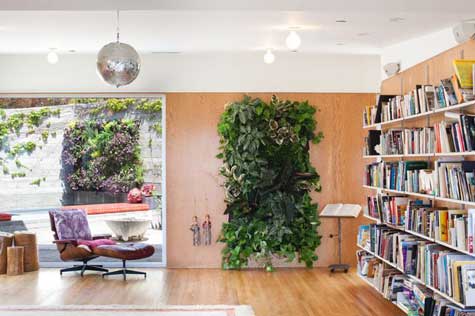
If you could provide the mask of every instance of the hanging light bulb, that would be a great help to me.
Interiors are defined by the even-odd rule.
[[[295,30],[291,30],[289,34],[286,39],[286,44],[287,48],[294,52],[296,52],[300,46],[301,45],[301,41],[300,37]]]
[[[264,55],[264,63],[268,64],[272,64],[275,60],[275,56],[272,51],[271,49],[267,49],[265,54]]]
[[[52,64],[56,64],[59,60],[59,57],[54,48],[53,47],[47,55],[47,59],[48,63]]]

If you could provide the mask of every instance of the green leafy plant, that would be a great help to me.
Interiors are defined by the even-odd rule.
[[[11,178],[13,179],[18,178],[22,178],[26,177],[26,173],[24,172],[14,172],[12,173],[11,174]]]
[[[265,266],[268,271],[273,271],[272,257],[286,258],[289,262],[295,259],[309,267],[318,259],[314,252],[321,241],[316,229],[320,223],[317,214],[317,205],[312,202],[309,194],[312,190],[321,191],[320,177],[310,162],[309,154],[310,142],[319,143],[323,136],[321,132],[315,133],[317,124],[314,118],[316,110],[307,102],[296,102],[280,100],[274,96],[268,104],[260,99],[252,99],[246,96],[242,101],[229,104],[221,117],[218,127],[220,138],[220,153],[216,156],[224,161],[219,173],[224,177],[225,199],[227,206],[225,212],[229,217],[229,221],[223,224],[219,240],[225,244],[222,254],[223,269],[237,269],[247,266],[249,259],[254,259]]]
[[[158,123],[154,123],[151,127],[151,131],[152,129],[157,135],[161,135],[162,131],[162,127],[160,122],[156,122]]]
[[[46,143],[49,137],[49,131],[46,130],[41,133],[41,137],[44,143]]]
[[[150,114],[153,116],[161,112],[162,108],[162,101],[159,99],[142,99],[138,100],[133,98],[122,98],[120,99],[114,98],[110,99],[89,99],[81,100],[83,99],[73,100],[74,103],[94,103],[99,104],[89,110],[90,115],[97,115],[102,114],[107,111],[113,114],[123,112],[134,108],[138,111],[146,114]]]
[[[27,153],[31,153],[36,149],[36,145],[34,142],[30,141],[24,143],[20,143],[16,144],[10,151],[9,154],[12,156],[17,156],[17,155],[25,152]]]
[[[34,185],[39,186],[41,185],[42,180],[43,179],[39,178],[37,179],[36,179],[30,183],[30,185]]]
[[[160,113],[162,109],[162,103],[160,99],[156,99],[152,100],[142,99],[136,106],[136,110],[149,114],[151,114]]]

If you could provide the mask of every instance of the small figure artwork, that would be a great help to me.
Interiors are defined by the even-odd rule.
[[[193,216],[192,223],[190,227],[190,229],[193,233],[193,246],[200,246],[201,242],[200,226],[199,223],[198,218],[197,216]]]
[[[203,233],[204,245],[211,245],[212,234],[211,231],[212,225],[209,214],[208,213],[205,217],[205,219],[202,225]]]

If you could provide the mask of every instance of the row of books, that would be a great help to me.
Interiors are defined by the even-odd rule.
[[[358,242],[362,242],[361,246],[374,253],[395,265],[397,269],[407,275],[413,276],[417,280],[428,286],[435,288],[455,300],[467,306],[475,306],[475,257],[463,254],[446,248],[438,244],[423,240],[413,235],[382,225],[373,225],[361,225],[358,234]]]
[[[370,131],[366,140],[367,154],[397,155],[443,153],[475,151],[475,116],[450,112],[444,112],[445,120],[435,123],[432,127],[397,129],[390,129],[382,133],[379,131]],[[378,145],[380,150],[375,150]]]
[[[474,253],[475,217],[475,209],[471,209],[465,210],[457,209],[437,208],[433,207],[432,202],[421,199],[412,199],[402,196],[391,196],[383,194],[367,197],[367,206],[364,211],[367,215],[377,219],[382,223],[403,228],[409,232],[413,232],[449,245],[462,251]]]
[[[450,302],[436,294],[418,282],[405,275],[398,270],[387,266],[382,262],[369,253],[360,249],[357,253],[357,272],[361,277],[365,279],[384,297],[395,304],[408,315],[419,316],[442,316],[455,315],[462,316],[475,315],[475,312],[470,313],[470,311],[451,306]]]
[[[400,191],[415,192],[420,193],[431,194],[435,194],[435,184],[433,170],[429,169],[429,163],[426,161],[400,161],[396,162],[378,162],[368,165],[366,169],[366,185],[388,189]]]
[[[407,207],[404,226],[406,230],[415,232],[433,239],[449,244],[453,247],[470,253],[474,253],[473,241],[474,233],[474,229],[475,209],[461,210],[433,209],[429,204],[418,203],[415,201]]]
[[[401,226],[404,225],[404,221],[407,205],[409,200],[407,196],[402,196],[382,194],[380,194],[373,196],[367,196],[367,207],[363,209],[366,215],[377,219],[381,222],[397,226]]]
[[[444,108],[470,101],[474,99],[473,82],[473,78],[469,78],[471,74],[466,75],[463,69],[467,61],[459,60],[454,61],[455,74],[449,78],[443,79],[436,85],[416,85],[415,89],[404,95],[383,95],[379,96],[376,105],[366,107],[363,114],[363,125],[365,126],[411,116],[432,111],[436,109]],[[474,61],[470,61],[471,65],[473,66]]]
[[[436,140],[435,152],[441,153],[456,152],[466,152],[475,150],[475,116],[450,112],[445,112],[445,120],[438,123],[434,124],[434,132]]]
[[[434,195],[438,197],[466,201],[475,201],[475,161],[459,160],[452,160],[438,160],[434,162],[434,169],[429,169],[429,162],[425,161],[378,162],[368,165],[366,169],[365,184],[371,186],[394,190]]]

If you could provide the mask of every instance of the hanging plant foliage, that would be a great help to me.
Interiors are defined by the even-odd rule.
[[[273,96],[269,105],[260,99],[252,99],[246,95],[242,101],[229,104],[221,117],[218,127],[220,138],[220,153],[216,156],[224,161],[219,173],[224,177],[225,199],[227,206],[225,212],[229,217],[229,221],[223,225],[219,241],[225,243],[222,258],[224,269],[237,269],[247,266],[249,259],[254,259],[261,263],[269,270],[273,270],[271,259],[275,257],[282,257],[292,261],[296,258],[310,268],[317,259],[315,251],[321,241],[317,231],[320,222],[317,213],[318,206],[312,203],[309,193],[313,190],[321,191],[320,178],[315,168],[311,165],[309,156],[310,142],[319,143],[323,136],[322,132],[316,133],[317,122],[314,118],[315,108],[305,102],[282,101]]]

